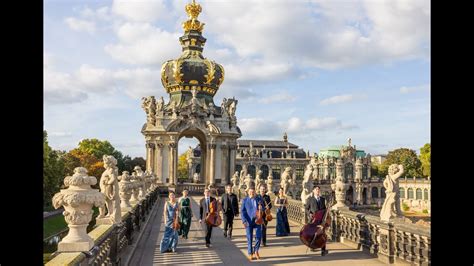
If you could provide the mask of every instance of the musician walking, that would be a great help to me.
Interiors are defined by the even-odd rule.
[[[164,217],[165,230],[162,239],[160,243],[160,253],[169,252],[176,252],[176,248],[178,243],[178,232],[176,228],[173,228],[173,224],[178,217],[177,217],[179,209],[179,205],[176,199],[174,192],[170,191],[169,194],[169,201],[165,202],[163,215]]]
[[[244,226],[246,230],[247,243],[248,249],[248,254],[247,258],[252,261],[255,255],[256,259],[261,259],[259,252],[260,244],[262,235],[261,230],[261,226],[256,223],[258,216],[257,211],[264,211],[265,209],[264,203],[261,197],[256,197],[255,188],[252,186],[250,186],[248,192],[248,196],[243,199],[241,209],[241,219]],[[256,237],[255,246],[253,246],[253,232],[255,228]]]
[[[266,186],[262,184],[259,189],[259,193],[258,197],[259,197],[263,200],[266,211],[268,209],[269,211],[272,207],[272,205],[270,196],[266,194]],[[265,248],[266,245],[266,237],[267,225],[268,223],[267,218],[265,212],[263,214],[264,224],[261,225],[262,235],[262,243]]]
[[[210,206],[212,202],[216,200],[215,198],[210,196],[210,190],[207,188],[205,188],[204,193],[204,198],[200,200],[200,215],[199,222],[202,223],[203,221],[203,216],[205,219],[210,211]],[[206,247],[209,247],[211,243],[210,240],[211,238],[213,225],[208,224],[204,220],[206,231],[205,241],[206,243]]]
[[[227,184],[225,188],[227,192],[223,194],[221,198],[221,202],[222,206],[224,223],[224,237],[228,237],[231,238],[232,236],[233,222],[235,216],[239,215],[239,211],[238,202],[237,196],[233,193],[232,192],[232,186],[231,184]]]
[[[319,186],[315,186],[312,192],[307,200],[306,209],[310,216],[310,221],[311,221],[314,214],[318,211],[322,210],[326,210],[326,199],[320,195],[320,188]],[[324,245],[321,250],[321,255],[324,256],[329,253],[326,249],[326,245]],[[316,220],[316,224],[320,227],[324,227],[320,224],[322,224],[322,220],[318,219],[320,220]],[[315,249],[311,249],[311,251],[315,251]]]

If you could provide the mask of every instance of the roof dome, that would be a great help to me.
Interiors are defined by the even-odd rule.
[[[171,94],[181,93],[186,90],[189,95],[195,87],[199,98],[212,98],[216,93],[224,79],[224,69],[222,65],[218,64],[213,61],[206,58],[202,55],[203,47],[207,40],[201,35],[204,25],[197,18],[202,9],[200,5],[193,1],[185,6],[185,10],[189,17],[187,21],[183,22],[182,26],[185,32],[183,36],[179,38],[182,48],[182,54],[178,59],[166,61],[162,66],[161,71],[161,81],[167,92]]]

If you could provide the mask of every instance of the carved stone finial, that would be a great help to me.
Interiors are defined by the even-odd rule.
[[[66,209],[63,213],[66,222],[69,228],[68,234],[58,243],[58,252],[76,252],[89,251],[94,245],[94,241],[87,233],[86,229],[92,218],[92,206],[100,207],[104,205],[105,201],[105,197],[97,189],[93,189],[89,186],[97,184],[97,179],[92,176],[87,176],[87,170],[83,167],[76,167],[73,176],[66,176],[63,183],[68,187],[55,194],[52,200],[53,206],[56,210],[62,206]]]

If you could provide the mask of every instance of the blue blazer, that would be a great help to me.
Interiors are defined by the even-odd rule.
[[[252,224],[252,221],[255,222],[256,212],[258,208],[258,205],[261,205],[261,208],[263,212],[265,209],[265,204],[263,200],[259,195],[255,196],[255,197],[257,208],[252,204],[252,202],[251,198],[247,196],[248,197],[244,198],[241,206],[241,213],[240,211],[242,223],[243,222],[248,224],[248,225]]]

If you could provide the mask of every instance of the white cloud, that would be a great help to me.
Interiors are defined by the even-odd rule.
[[[48,137],[71,137],[72,135],[72,133],[70,132],[60,132],[55,131],[51,132],[48,132]]]
[[[430,89],[430,84],[423,84],[425,85],[413,86],[408,87],[404,86],[400,88],[400,92],[404,94],[407,93],[417,92],[428,91],[429,93]]]
[[[89,21],[76,18],[73,17],[69,17],[65,19],[66,24],[72,29],[72,30],[82,32],[93,33],[96,31],[96,27],[94,22]]]
[[[109,92],[113,89],[115,80],[113,76],[113,72],[107,69],[100,68],[96,68],[88,65],[82,65],[76,73],[76,78],[80,83],[82,88],[90,92],[95,92],[102,93]]]
[[[119,0],[114,0],[112,5],[112,9],[113,13],[122,16],[127,19],[132,21],[145,22],[152,22],[164,16],[167,16],[168,12],[163,0],[151,0],[141,1]]]
[[[126,94],[131,97],[135,99],[140,99],[141,97],[148,96],[152,95],[158,97],[165,96],[166,92],[161,83],[160,70],[156,70],[145,68],[138,68],[136,69],[128,69],[116,71],[114,74],[115,78],[123,83],[123,88]]]
[[[119,39],[119,43],[106,45],[105,50],[111,57],[120,62],[137,65],[159,65],[159,66],[167,60],[178,57],[181,53],[181,47],[178,41],[180,34],[168,32],[155,27],[148,23],[131,23],[127,22],[119,27],[116,33]]]
[[[111,13],[110,8],[107,6],[105,6],[94,10],[88,7],[86,7],[80,11],[80,15],[85,18],[92,19],[96,19],[101,20],[108,21],[112,20],[113,16]]]
[[[283,102],[291,102],[295,101],[297,97],[293,95],[291,95],[287,92],[278,92],[274,94],[269,96],[266,96],[258,101],[261,103],[268,104],[272,103]]]
[[[366,97],[365,95],[357,95],[349,94],[345,94],[343,95],[339,95],[324,99],[320,101],[320,104],[323,105],[328,105],[332,104],[345,103],[350,102],[359,99],[367,98]]]
[[[260,118],[242,118],[238,120],[238,125],[242,132],[245,136],[245,138],[266,137],[270,137],[280,135],[281,128],[278,124],[272,121],[266,119]]]

